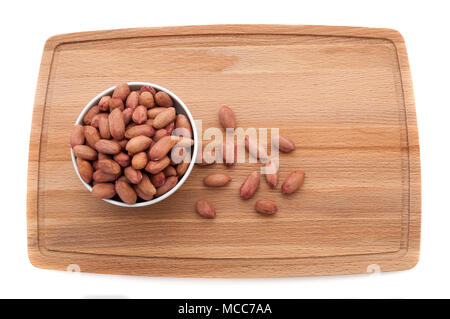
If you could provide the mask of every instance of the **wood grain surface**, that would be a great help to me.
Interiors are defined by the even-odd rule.
[[[271,277],[344,274],[402,270],[414,267],[419,257],[421,205],[419,148],[413,94],[405,44],[400,34],[394,30],[343,27],[259,25],[218,25],[102,31],[60,35],[50,38],[45,45],[36,93],[29,156],[28,189],[28,248],[30,260],[36,267],[64,270],[71,264],[77,264],[82,272],[161,276],[204,277]],[[196,120],[202,120],[202,128],[219,127],[217,112],[221,105],[230,105],[235,112],[240,127],[280,128],[280,133],[293,139],[298,147],[295,152],[281,155],[280,176],[282,181],[293,169],[304,169],[307,175],[303,189],[291,196],[282,196],[279,189],[271,190],[263,181],[257,194],[249,201],[239,200],[239,188],[246,175],[260,167],[255,164],[238,164],[230,169],[218,164],[205,168],[195,167],[188,180],[173,196],[153,206],[132,209],[114,206],[92,197],[76,176],[70,159],[69,138],[73,124],[83,107],[98,93],[111,86],[124,81],[148,81],[168,88],[184,101]],[[205,189],[202,178],[212,172],[227,172],[234,180],[223,189]],[[258,215],[253,208],[255,201],[262,198],[273,199],[278,203],[279,213],[269,217]],[[207,199],[216,206],[217,218],[212,220],[201,219],[194,210],[196,199]]]

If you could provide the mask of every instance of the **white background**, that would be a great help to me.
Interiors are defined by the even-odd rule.
[[[0,68],[1,94],[1,150],[0,275],[0,297],[52,297],[201,298],[301,298],[426,297],[450,297],[449,253],[450,233],[449,185],[450,177],[449,135],[450,108],[448,94],[450,87],[449,71],[450,47],[449,1],[284,1],[148,1],[41,1],[7,1],[2,3]],[[305,278],[263,279],[185,279],[80,274],[36,269],[28,261],[26,246],[26,192],[28,144],[35,90],[43,46],[47,38],[55,34],[104,29],[157,26],[211,24],[230,24],[234,23],[263,24],[304,24],[378,27],[398,29],[405,38],[411,67],[419,125],[422,169],[423,207],[421,261],[413,270],[383,274]]]

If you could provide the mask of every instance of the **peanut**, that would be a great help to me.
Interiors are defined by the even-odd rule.
[[[179,134],[176,135],[192,138],[192,128],[188,119],[184,114],[179,114],[176,116],[175,123],[175,127],[178,131],[179,129]]]
[[[147,110],[145,106],[141,105],[140,105],[136,107],[132,115],[132,120],[137,124],[143,124],[147,119]],[[151,94],[147,92],[147,93],[151,95]]]
[[[149,137],[152,137],[155,133],[154,127],[144,124],[140,125],[135,125],[126,129],[125,133],[125,137],[128,139],[141,135]]]
[[[236,128],[236,122],[235,115],[231,108],[227,106],[222,106],[219,111],[219,121],[223,128],[225,129],[229,128],[234,129]]]
[[[151,200],[156,193],[156,189],[154,185],[152,183],[149,178],[146,174],[143,174],[141,181],[141,182],[136,185],[135,184],[135,188],[138,193],[139,197],[140,197],[145,200]]]
[[[103,114],[98,114],[100,115],[98,121],[98,126],[100,137],[103,139],[110,139],[111,137],[111,135],[109,127],[108,115],[105,113],[101,113]]]
[[[150,178],[151,182],[155,187],[159,187],[163,185],[165,183],[166,177],[163,172],[161,172],[151,176]]]
[[[161,138],[165,136],[169,136],[169,132],[168,134],[167,130],[163,129],[160,129],[156,131],[153,137],[153,140],[156,142],[158,142]]]
[[[95,185],[94,185],[92,189],[92,194],[97,197],[103,199],[108,199],[113,197],[116,195],[115,186],[114,184],[110,183],[99,183]]]
[[[266,215],[271,215],[275,214],[278,210],[276,203],[270,200],[257,200],[255,204],[255,210],[260,213]]]
[[[84,133],[87,146],[88,144],[91,148],[95,148],[95,144],[100,140],[100,135],[97,129],[92,126],[86,125],[84,128]]]
[[[83,180],[84,181],[89,184],[92,180],[93,170],[93,168],[90,162],[89,161],[78,158],[77,161],[78,172]]]
[[[113,160],[109,159],[100,159],[102,160],[98,160],[97,165],[98,169],[108,174],[115,175],[120,174],[121,172],[121,168],[119,164]]]
[[[131,122],[133,113],[134,112],[134,108],[126,108],[122,113],[124,121],[124,124],[127,125]]]
[[[153,127],[156,129],[160,129],[164,127],[174,120],[176,116],[176,112],[175,108],[169,107],[171,108],[168,108],[164,111],[160,113],[154,118],[153,123]]]
[[[127,178],[132,184],[136,184],[140,183],[143,177],[141,171],[137,170],[130,166],[129,166],[124,169],[124,174]]]
[[[100,111],[99,106],[97,105],[95,106],[94,106],[88,110],[83,119],[83,123],[86,125],[90,125],[92,120],[96,114],[97,115]]]
[[[156,93],[154,97],[156,104],[161,107],[171,107],[173,106],[173,102],[171,98],[166,92],[160,91]]]
[[[97,151],[86,145],[77,145],[73,147],[73,152],[75,156],[75,157],[83,159],[92,161],[97,159]]]
[[[130,89],[127,83],[122,83],[118,85],[117,85],[113,92],[112,97],[113,98],[119,98],[123,101],[125,101],[127,97],[130,93]]]
[[[296,147],[294,142],[289,138],[284,136],[279,135],[279,137],[278,139],[274,138],[276,137],[272,138],[272,145],[277,148],[282,152],[287,153],[294,151]]]
[[[117,194],[124,203],[131,204],[135,204],[137,200],[137,195],[134,189],[129,184],[124,181],[118,180],[115,184],[115,189]]]
[[[135,169],[139,170],[140,169],[144,169],[147,164],[148,161],[147,154],[146,152],[139,152],[133,156],[131,162],[131,166]]]
[[[189,167],[190,163],[188,162],[182,162],[178,164],[176,168],[177,174],[180,177],[184,175]]]
[[[125,130],[125,124],[123,116],[121,110],[116,108],[116,109],[112,110],[108,117],[109,123],[110,132],[112,137],[117,140],[120,141],[124,138]]]
[[[100,100],[98,104],[99,108],[99,110],[104,112],[109,110],[109,101],[111,100],[111,96],[103,96]]]
[[[281,192],[288,195],[293,193],[303,185],[305,176],[305,172],[301,170],[295,170],[289,175],[283,183],[281,187]]]
[[[116,161],[121,167],[125,167],[129,166],[131,161],[130,156],[122,152],[120,152],[114,156],[114,161]]]
[[[127,144],[126,145],[126,149],[129,153],[134,154],[144,151],[151,145],[152,141],[152,139],[146,136],[136,136],[129,140]]]
[[[170,176],[172,177],[168,177],[163,185],[156,189],[156,194],[154,194],[158,197],[166,193],[174,187],[178,182],[178,178],[175,176]]]
[[[139,104],[139,93],[136,91],[132,91],[128,96],[125,104],[126,108],[130,108],[132,109],[136,108]]]
[[[72,148],[77,145],[81,145],[84,144],[85,140],[84,131],[84,126],[78,124],[77,126],[76,124],[72,130],[72,133],[70,139],[70,143]]]
[[[177,172],[175,168],[172,166],[167,166],[163,171],[163,172],[165,176],[165,177],[176,176],[177,176]]]
[[[271,172],[267,174],[266,172],[265,177],[267,183],[271,188],[275,188],[278,183],[278,169],[275,161],[270,160],[266,165],[266,169],[270,171]]]
[[[113,155],[117,154],[121,151],[121,147],[119,143],[113,140],[100,139],[95,145],[95,149],[99,152],[104,154]]]
[[[158,160],[166,156],[171,149],[180,141],[180,138],[175,136],[164,136],[154,144],[149,152],[149,156],[151,160]]]
[[[147,112],[147,116],[149,119],[153,119],[159,114],[167,110],[167,108],[161,107],[154,107],[156,108],[149,109]]]
[[[146,86],[142,86],[139,91],[141,93],[146,91],[151,93],[154,96],[156,94],[156,90],[152,87],[147,85]]]
[[[207,186],[214,187],[218,187],[226,185],[231,182],[232,178],[227,175],[218,173],[219,174],[213,174],[206,176],[203,180],[204,184]]]
[[[240,195],[242,199],[248,199],[252,197],[255,193],[259,186],[260,182],[260,177],[258,172],[254,172],[249,175],[248,176],[242,185],[240,189]]]
[[[115,175],[109,174],[101,170],[96,170],[93,174],[93,180],[98,183],[111,182],[116,180],[119,176],[119,174]]]
[[[145,170],[151,174],[156,174],[160,172],[165,169],[169,164],[170,166],[170,161],[169,157],[165,156],[165,157],[158,161],[149,161],[146,166],[145,169]]]
[[[120,109],[120,111],[123,111],[124,109],[124,104],[122,100],[122,99],[116,97],[109,100],[109,108],[111,112],[115,109]]]
[[[139,104],[144,106],[146,109],[151,108],[153,108],[155,105],[153,94],[147,91],[143,91],[145,92],[141,92],[139,96]]]
[[[203,217],[208,218],[215,218],[216,215],[214,207],[212,204],[205,200],[198,200],[196,203],[196,209],[197,213]]]

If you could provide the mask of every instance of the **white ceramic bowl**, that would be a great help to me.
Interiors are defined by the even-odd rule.
[[[196,126],[193,117],[184,103],[171,91],[155,84],[144,82],[127,82],[131,90],[136,90],[143,86],[148,85],[159,91],[163,91],[170,95],[173,101],[177,114],[184,114],[189,120],[192,128],[194,144],[191,156],[192,160],[186,172],[178,182],[177,185],[168,192],[161,196],[149,201],[139,202],[135,204],[127,204],[123,202],[110,199],[103,199],[104,201],[118,206],[127,207],[140,207],[155,204],[169,197],[179,189],[187,179],[191,172],[195,164],[195,160],[197,156],[198,148],[198,139]],[[82,120],[86,113],[92,106],[97,105],[101,97],[112,94],[116,86],[109,88],[99,94],[86,105],[80,114],[75,124],[75,125],[79,124],[83,125]],[[78,170],[75,157],[71,148],[71,155],[74,168],[78,177],[85,187],[90,191],[92,191],[92,187],[82,180]]]

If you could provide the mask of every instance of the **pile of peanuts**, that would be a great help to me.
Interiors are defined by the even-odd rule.
[[[188,169],[190,161],[190,149],[193,145],[191,124],[185,115],[176,113],[172,99],[166,92],[158,91],[149,86],[143,86],[137,91],[131,91],[126,82],[116,86],[112,95],[103,96],[96,105],[90,108],[83,119],[83,125],[77,125],[73,128],[70,140],[73,153],[76,158],[78,171],[83,181],[92,186],[92,194],[99,198],[120,200],[128,204],[135,204],[138,200],[149,201],[166,193],[175,186]],[[180,161],[175,163],[170,155],[171,151],[178,151]],[[174,129],[183,133],[171,135]]]
[[[245,139],[245,148],[250,155],[260,160],[265,160],[267,168],[271,167],[271,174],[265,174],[266,181],[271,188],[276,189],[278,182],[278,165],[275,161],[264,158],[262,154],[267,154],[253,141],[247,137]],[[286,178],[281,186],[281,193],[285,195],[293,194],[296,191],[303,185],[305,174],[304,170],[293,170]],[[240,196],[242,200],[247,200],[253,197],[258,189],[260,184],[260,175],[259,170],[251,172],[240,187]],[[226,106],[222,106],[219,111],[219,121],[224,129],[236,129],[236,116],[230,107]],[[226,174],[219,173],[206,176],[203,180],[204,185],[210,187],[219,187],[227,185],[232,179]],[[255,204],[255,210],[264,215],[274,215],[278,210],[278,206],[273,200],[257,200]],[[295,144],[290,138],[280,135],[278,139],[272,139],[272,146],[278,148],[279,152],[288,153],[293,152],[296,148]],[[216,214],[214,206],[209,202],[205,200],[198,200],[196,204],[196,211],[202,216],[208,218],[215,218]],[[234,162],[234,143],[230,143],[224,142],[222,152],[224,166],[232,166]],[[207,162],[203,157],[200,166],[211,165],[214,161]]]

